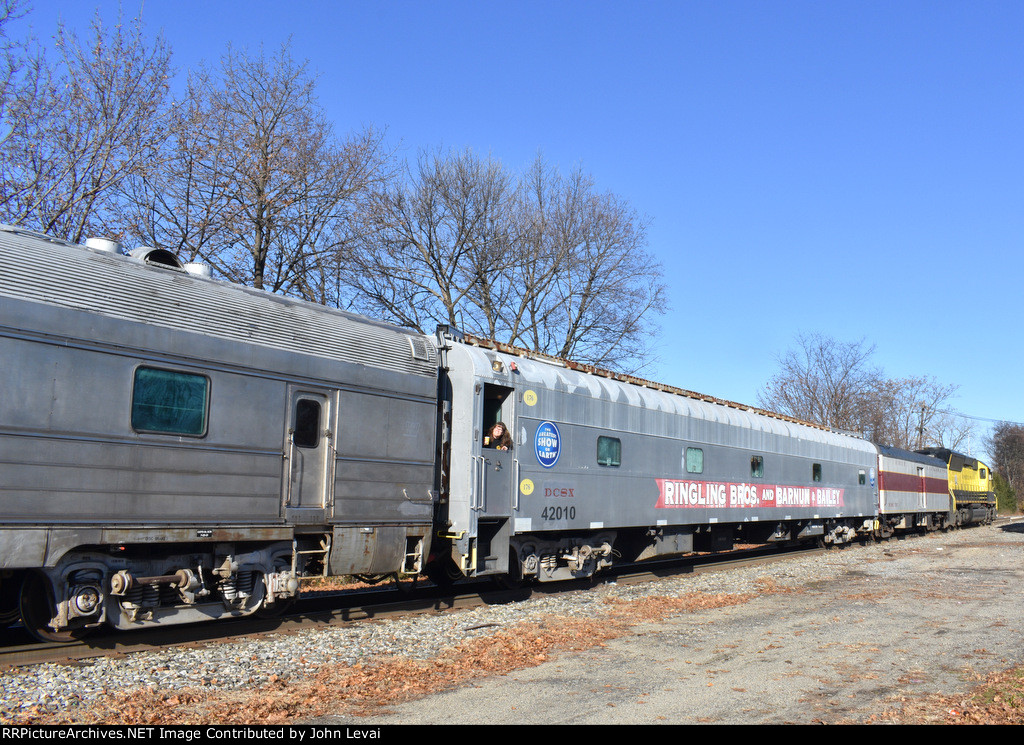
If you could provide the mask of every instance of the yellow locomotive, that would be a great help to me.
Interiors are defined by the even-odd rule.
[[[931,448],[917,452],[939,458],[947,464],[948,487],[952,502],[956,525],[990,521],[996,514],[996,499],[994,491],[991,470],[986,464],[972,457],[944,448]]]

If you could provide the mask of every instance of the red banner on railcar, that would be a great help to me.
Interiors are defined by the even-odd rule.
[[[758,484],[656,479],[660,491],[656,508],[735,508],[744,509],[802,507],[844,507],[844,488],[806,487]]]
[[[940,477],[916,475],[885,471],[879,471],[879,489],[883,491],[896,491],[918,493],[924,493],[941,496],[948,495],[949,491],[948,479],[944,476]]]

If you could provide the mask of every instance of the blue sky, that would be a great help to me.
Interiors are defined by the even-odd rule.
[[[1024,422],[1018,379],[1024,367],[1019,289],[1024,272],[1024,2],[717,0],[658,2],[396,2],[121,0],[125,14],[142,11],[148,32],[165,34],[180,74],[204,60],[214,64],[227,46],[274,49],[290,39],[293,55],[320,73],[320,99],[340,131],[373,124],[413,156],[420,148],[470,147],[518,170],[540,153],[565,171],[581,163],[601,188],[617,193],[650,218],[649,249],[662,263],[671,293],[648,378],[750,404],[798,333],[816,332],[877,345],[874,361],[892,376],[928,375],[961,388],[952,405],[969,416]],[[97,7],[108,23],[116,17],[118,2],[34,0],[30,21],[38,37],[52,36],[58,15],[84,34]]]

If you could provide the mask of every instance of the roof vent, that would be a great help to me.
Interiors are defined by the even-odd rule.
[[[85,245],[89,248],[107,253],[121,254],[121,245],[118,241],[101,237],[88,238]]]
[[[411,348],[411,354],[413,359],[425,361],[429,361],[429,351],[425,339],[410,336],[408,338]]]
[[[184,270],[184,265],[175,254],[170,251],[165,249],[144,246],[135,249],[130,252],[131,257],[150,265],[163,266],[169,268],[180,270]]]
[[[185,263],[184,268],[187,273],[191,275],[208,279],[212,277],[212,272],[211,267],[207,264],[196,262]]]

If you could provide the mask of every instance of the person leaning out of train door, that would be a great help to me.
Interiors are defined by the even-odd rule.
[[[491,428],[488,433],[484,438],[484,446],[501,450],[510,450],[512,447],[512,439],[510,434],[505,426],[502,422],[497,422]]]

